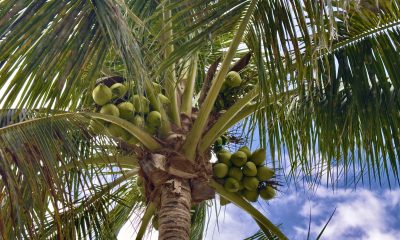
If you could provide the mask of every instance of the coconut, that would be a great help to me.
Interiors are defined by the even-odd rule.
[[[256,150],[252,153],[250,160],[251,161],[257,165],[257,166],[261,165],[265,162],[266,156],[266,154],[265,149],[261,148]]]
[[[234,71],[230,71],[227,75],[225,81],[227,87],[231,88],[240,86],[242,82],[242,80],[239,74],[240,73],[238,73]]]
[[[239,183],[236,179],[232,178],[228,178],[225,180],[224,187],[225,189],[230,192],[235,192],[239,191]]]
[[[135,111],[139,112],[140,113],[148,113],[149,111],[149,101],[146,97],[137,95],[134,95],[132,99],[132,101],[134,105]]]
[[[147,117],[147,123],[151,126],[157,128],[161,126],[161,114],[157,111],[153,111],[149,113]]]
[[[127,88],[124,84],[120,83],[117,83],[113,84],[110,88],[112,92],[113,97],[116,98],[123,98],[125,95],[128,89]]]
[[[163,105],[168,104],[170,104],[170,100],[164,95],[160,93],[158,95],[159,100]]]
[[[222,139],[223,138],[219,137],[215,140],[214,144],[217,145],[222,145]]]
[[[111,123],[109,127],[107,129],[108,133],[113,136],[115,137],[119,137],[124,138],[127,136],[125,135],[129,135],[125,129],[115,124]]]
[[[265,166],[261,166],[257,168],[257,177],[259,180],[260,181],[266,181],[273,177],[275,173],[274,172],[272,169]]]
[[[244,166],[247,160],[247,156],[246,153],[245,153],[241,151],[237,151],[236,153],[232,154],[231,159],[232,163],[236,166],[240,167]]]
[[[93,132],[94,134],[98,135],[102,133],[103,133],[103,131],[105,127],[102,123],[101,121],[97,120],[91,119],[89,125],[89,131]]]
[[[243,170],[243,174],[247,176],[251,176],[252,177],[257,175],[257,169],[256,165],[252,162],[248,162],[244,165]]]
[[[215,177],[220,178],[224,178],[228,173],[228,166],[226,164],[222,163],[218,163],[213,166],[213,173]]]
[[[134,110],[134,105],[132,103],[128,102],[123,102],[117,105],[120,113],[120,117],[124,119],[129,120],[133,118]]]
[[[217,157],[219,162],[227,164],[228,166],[232,166],[230,165],[232,164],[230,160],[231,158],[231,153],[228,151],[224,149],[223,149],[217,153]]]
[[[105,105],[100,109],[100,113],[104,114],[111,115],[118,117],[119,117],[119,111],[118,107],[111,103]]]
[[[144,128],[145,122],[144,118],[142,116],[138,115],[134,116],[134,117],[132,121],[133,124],[137,126],[137,127]]]
[[[229,200],[221,196],[220,197],[220,205],[223,206],[228,204],[231,203]]]
[[[257,202],[258,197],[259,195],[257,191],[252,191],[245,189],[241,192],[241,193],[244,198],[251,202]]]
[[[243,174],[241,169],[237,167],[233,167],[233,166],[229,168],[228,176],[233,178],[239,181],[241,181],[243,177]]]
[[[257,190],[259,184],[259,180],[255,177],[249,177],[245,176],[243,179],[243,184],[244,188],[248,190],[253,191]]]
[[[246,153],[248,160],[250,158],[252,154],[250,150],[247,146],[243,146],[238,149],[238,150],[243,152]]]
[[[266,199],[264,200],[269,200],[275,197],[276,193],[276,190],[270,186],[266,186],[266,187],[260,190],[260,194],[261,198]]]
[[[108,87],[103,84],[100,84],[96,86],[92,92],[92,96],[95,103],[101,106],[111,101],[112,97],[112,91]]]

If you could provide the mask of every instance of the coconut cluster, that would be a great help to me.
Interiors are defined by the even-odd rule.
[[[248,146],[240,147],[237,152],[232,153],[224,149],[220,150],[217,154],[218,162],[213,165],[213,173],[214,177],[223,184],[225,189],[230,192],[238,192],[246,199],[252,202],[256,202],[259,196],[266,200],[272,199],[276,193],[274,188],[268,182],[275,174],[274,170],[264,165],[265,161],[265,150],[261,148],[256,150],[252,154]],[[221,206],[227,203],[225,199],[221,198]]]
[[[246,85],[242,79],[239,73],[235,71],[230,71],[227,75],[223,84],[220,92],[216,102],[216,110],[222,110],[227,109],[234,104],[243,89],[243,85]]]
[[[122,83],[115,83],[109,87],[104,84],[100,83],[93,89],[92,94],[93,99],[96,104],[96,112],[110,115],[124,119],[143,129],[152,135],[156,134],[158,129],[161,125],[162,118],[160,112],[154,110],[146,96],[136,94],[128,94],[128,89],[126,85]],[[110,123],[104,121],[92,120],[90,125],[90,129],[97,134],[101,134],[103,133],[108,134],[114,137],[121,138],[131,144],[137,144],[139,141],[124,129],[116,124]],[[168,104],[169,102],[168,98],[161,93],[161,87],[158,83],[153,83],[154,90],[158,95],[159,99],[162,104]]]

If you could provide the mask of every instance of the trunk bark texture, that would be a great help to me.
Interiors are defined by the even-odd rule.
[[[159,223],[159,240],[188,240],[190,235],[191,219],[190,211],[191,207],[191,192],[190,185],[188,180],[178,178],[174,178],[164,183],[161,189],[161,201],[158,219]]]

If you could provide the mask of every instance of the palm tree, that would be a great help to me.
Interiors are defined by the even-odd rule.
[[[270,150],[275,168],[279,169],[287,153],[291,168],[290,177],[305,176],[306,180],[318,183],[322,173],[342,173],[346,180],[390,181],[392,175],[399,184],[398,166],[400,117],[399,76],[400,1],[379,1],[371,0],[349,1],[275,0],[164,1],[100,0],[44,1],[5,0],[0,2],[0,98],[3,109],[18,108],[16,118],[5,117],[0,130],[0,231],[2,239],[45,238],[75,239],[88,238],[115,238],[122,226],[130,219],[140,224],[136,239],[143,237],[154,215],[158,217],[159,239],[201,239],[205,226],[205,215],[215,192],[250,214],[266,236],[286,237],[280,230],[238,193],[229,192],[212,175],[210,159],[217,145],[214,141],[241,123],[246,125],[234,136],[240,140],[253,139],[257,126],[260,145]],[[128,87],[128,97],[134,94],[148,98],[152,109],[161,115],[160,127],[154,130],[142,128],[122,118],[98,112],[99,108],[92,100],[92,91],[96,85],[108,85],[123,81]],[[231,71],[239,71],[244,83],[229,94],[224,94],[226,74]],[[122,128],[130,136],[124,138],[93,130],[98,124]],[[163,104],[158,96],[162,91],[168,99],[169,104]],[[333,185],[339,174],[331,177]],[[230,146],[237,141],[232,136]],[[153,82],[162,86],[159,91]]]

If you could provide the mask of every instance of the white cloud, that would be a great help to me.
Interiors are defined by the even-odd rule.
[[[366,239],[375,240],[373,239],[388,240],[397,239],[400,234],[400,229],[396,220],[397,213],[400,206],[400,190],[386,190],[382,193],[362,188],[355,191],[337,190],[333,193],[325,188],[319,188],[315,193],[315,198],[303,207],[300,213],[306,221],[308,214],[311,205],[313,211],[316,210],[317,215],[327,216],[322,219],[318,218],[313,220],[311,226],[311,231],[313,235],[317,235],[321,230],[329,218],[330,211],[336,207],[336,212],[323,234],[323,239]],[[307,236],[308,226],[307,225],[293,227],[297,236]]]

